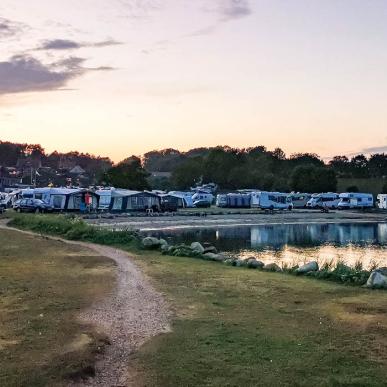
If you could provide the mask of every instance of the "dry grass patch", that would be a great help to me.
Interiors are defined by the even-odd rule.
[[[31,385],[38,386],[65,384],[70,376],[79,377],[85,372],[92,373],[96,355],[101,352],[107,341],[106,337],[92,328],[81,323],[77,318],[81,310],[90,306],[92,302],[101,299],[114,286],[114,263],[109,259],[92,254],[89,250],[41,237],[25,235],[15,231],[0,230],[0,385],[9,386]]]

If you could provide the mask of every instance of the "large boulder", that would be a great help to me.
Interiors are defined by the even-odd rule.
[[[206,260],[217,261],[224,261],[225,259],[226,258],[222,255],[209,252],[210,253],[207,253],[203,254],[203,258],[208,259]]]
[[[317,262],[316,261],[312,261],[308,263],[301,266],[297,269],[295,270],[297,274],[305,274],[310,272],[314,272],[319,270],[319,266]]]
[[[202,254],[204,253],[204,247],[200,244],[202,243],[196,242],[191,243],[191,246],[190,246],[192,250]]]
[[[217,251],[217,250],[215,246],[205,246],[204,249],[203,253],[215,253],[216,255]]]
[[[256,258],[249,258],[248,260],[247,258],[246,266],[249,268],[258,269],[256,268],[262,269],[264,267],[264,263],[260,261],[255,259]]]
[[[378,288],[387,289],[387,275],[383,275],[384,271],[376,270],[375,270],[371,272],[370,276],[367,281],[366,286],[366,287],[373,288]]]
[[[160,240],[154,237],[146,237],[142,239],[142,244],[144,248],[151,249],[155,249],[159,247],[160,245]]]
[[[274,263],[271,263],[264,265],[263,270],[267,271],[276,272],[282,272],[282,268],[277,265],[279,264]]]

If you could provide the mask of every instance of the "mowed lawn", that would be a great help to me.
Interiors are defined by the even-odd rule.
[[[144,253],[137,256],[137,262],[144,269],[170,301],[175,314],[172,332],[158,337],[147,343],[133,359],[137,372],[139,385],[154,386],[387,386],[387,291],[373,291],[310,279],[227,266],[217,263],[187,258],[161,256],[157,254]]]
[[[92,372],[96,354],[102,351],[107,342],[106,337],[78,321],[78,317],[82,308],[86,308],[109,292],[114,284],[114,265],[111,260],[94,255],[88,250],[44,238],[25,235],[15,231],[0,230],[0,386],[43,386],[66,385],[71,377],[75,377]]]

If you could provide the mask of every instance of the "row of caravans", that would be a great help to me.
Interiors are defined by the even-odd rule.
[[[217,196],[216,203],[217,207],[240,208],[284,209],[291,210],[294,208],[317,208],[340,209],[367,208],[374,207],[374,200],[372,194],[364,193],[321,193],[317,194],[297,193],[290,193],[292,194],[278,192],[252,191],[247,193],[243,191],[239,193],[223,194]],[[378,208],[386,208],[387,204],[387,195],[378,195]]]
[[[175,211],[179,208],[194,207],[193,197],[185,193],[178,192],[160,193],[145,191],[137,191],[111,188],[107,189],[94,190],[78,188],[55,188],[48,187],[44,188],[22,189],[15,190],[5,195],[1,201],[2,205],[9,208],[13,206],[18,199],[39,199],[50,205],[55,211],[98,211],[121,212],[140,211],[153,210],[154,212],[165,211]]]

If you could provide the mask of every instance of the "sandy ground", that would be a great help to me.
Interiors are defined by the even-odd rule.
[[[110,247],[86,243],[70,241],[54,237],[49,239],[59,240],[65,243],[78,245],[93,250],[99,255],[111,258],[117,263],[117,287],[104,300],[93,305],[87,310],[82,312],[80,318],[84,322],[94,324],[97,329],[107,334],[111,343],[107,348],[103,356],[96,362],[96,376],[84,382],[70,385],[83,386],[137,386],[135,376],[130,371],[130,355],[147,340],[156,335],[170,331],[169,320],[170,315],[167,304],[161,294],[155,291],[148,280],[132,262],[129,255],[123,251]],[[0,222],[0,228],[6,228],[5,222]],[[31,232],[16,230],[31,235]]]
[[[217,215],[195,216],[189,216],[177,213],[173,216],[142,216],[138,217],[132,216],[121,216],[110,219],[103,218],[99,219],[85,219],[91,224],[112,228],[131,228],[143,231],[150,231],[166,229],[200,228],[225,227],[243,225],[288,224],[297,223],[322,223],[387,222],[387,212],[338,211],[331,211],[328,213],[312,210],[295,210],[293,211],[274,212],[273,214],[263,212],[232,214]]]

